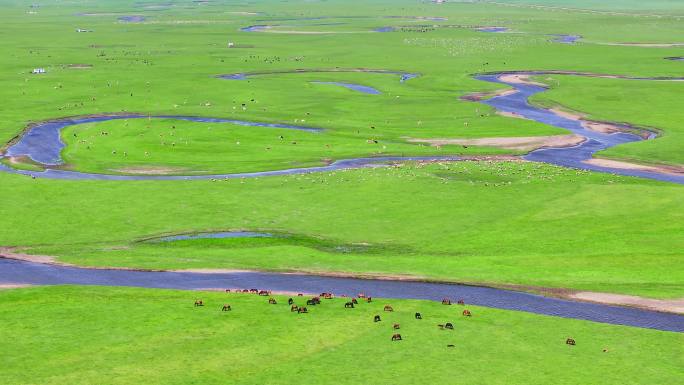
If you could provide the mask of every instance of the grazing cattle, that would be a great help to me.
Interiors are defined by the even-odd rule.
[[[291,308],[291,312],[295,312],[299,310],[298,306],[296,305],[292,305]]]
[[[467,310],[463,310],[463,316],[469,317],[471,316],[471,312],[470,311],[466,309]]]
[[[262,290],[258,292],[258,295],[263,296],[267,296],[271,294],[271,292],[270,291]]]
[[[256,289],[251,289],[250,288],[249,293],[258,293],[258,290]]]
[[[375,315],[374,318],[374,322],[379,322],[381,321],[381,317],[379,315]]]
[[[356,298],[352,298],[351,302],[354,304],[358,304],[358,302]]]
[[[291,298],[289,298],[288,301],[288,305],[292,305],[294,302],[295,301]]]
[[[226,304],[224,304],[222,308],[222,311],[230,311],[232,310],[230,305]]]
[[[396,323],[394,324],[393,325],[393,329],[396,329],[394,330],[400,329],[400,324]]]
[[[459,305],[465,305],[465,303],[463,299],[459,299],[457,303]]]
[[[415,315],[415,319],[420,319],[418,320],[422,319],[422,317],[421,313],[416,312]]]
[[[308,309],[305,307],[299,307],[297,311],[299,313],[308,313]]]
[[[402,340],[402,338],[400,334],[393,334],[391,340],[394,341]]]
[[[573,346],[577,344],[576,343],[575,340],[571,338],[567,338],[566,340],[566,344],[569,345]]]
[[[442,304],[445,305],[451,305],[451,300],[448,298],[443,298],[442,300]]]
[[[445,329],[448,329],[453,330],[454,328],[452,323],[446,323],[444,326]]]
[[[271,304],[277,304],[277,301],[273,298],[269,298],[268,303]]]
[[[346,308],[354,308],[354,303],[352,302],[346,302],[344,306]]]
[[[367,303],[371,303],[372,301],[372,297],[367,297],[366,299]]]
[[[393,312],[393,310],[392,306],[388,305],[385,305],[383,309],[384,311],[389,312]]]
[[[199,306],[203,306],[203,301],[201,300],[195,300],[194,305],[195,307]]]

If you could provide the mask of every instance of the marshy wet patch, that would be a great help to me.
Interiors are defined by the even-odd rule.
[[[351,83],[338,82],[322,81],[314,81],[310,83],[317,84],[334,85],[346,88],[355,91],[367,94],[377,95],[382,93],[380,91],[372,87]]]

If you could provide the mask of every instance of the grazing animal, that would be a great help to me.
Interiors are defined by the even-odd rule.
[[[225,289],[226,294],[227,293],[231,292],[231,290],[229,289]]]
[[[292,305],[291,308],[291,312],[294,312],[299,310],[298,306],[296,305]]]
[[[456,346],[453,344],[448,344],[447,346],[448,348],[452,348]]]
[[[252,293],[258,293],[258,290],[256,289],[250,289],[249,292]]]
[[[392,306],[388,305],[385,305],[383,310],[387,312],[393,312],[393,310]]]
[[[422,317],[421,313],[417,313],[419,312],[415,313],[415,319],[420,319],[418,320],[422,319]]]
[[[438,326],[442,331],[444,329],[444,325],[442,324],[438,324]]]
[[[379,315],[375,315],[374,318],[374,322],[379,322],[381,321],[381,317]]]
[[[352,298],[351,302],[354,304],[358,304],[358,302],[356,298]]]
[[[194,306],[203,306],[203,301],[201,300],[197,300],[194,302]]]
[[[394,324],[393,325],[393,329],[396,329],[394,330],[400,329],[400,324],[396,323]]]
[[[307,306],[308,305],[315,306],[316,304],[316,302],[312,299],[310,299],[306,301]]]
[[[294,302],[295,301],[291,298],[289,298],[288,301],[288,305],[292,305]]]
[[[241,293],[249,293],[249,290],[245,289],[241,291],[243,292]]]
[[[402,338],[400,334],[393,334],[391,340],[394,341],[402,340]]]
[[[452,323],[446,323],[444,326],[445,329],[448,329],[453,330],[454,328]]]
[[[263,296],[267,296],[271,294],[271,292],[269,291],[262,290],[258,292],[258,295]]]
[[[226,304],[224,304],[222,308],[222,311],[230,311],[232,310],[230,305]]]
[[[451,300],[449,298],[445,298],[443,299],[442,300],[442,304],[445,305],[451,305]]]
[[[277,301],[273,298],[269,298],[268,303],[271,304],[277,304]]]
[[[467,310],[463,310],[463,314],[462,312],[463,316],[471,317],[469,316],[471,316],[471,312],[470,311],[466,309]]]
[[[465,303],[463,299],[459,299],[457,303],[459,304],[457,305],[465,305]]]
[[[352,302],[346,302],[344,306],[346,308],[354,308],[354,303]]]
[[[308,313],[308,309],[305,307],[299,307],[297,311],[299,313]]]
[[[372,301],[372,297],[367,297],[366,299],[367,303],[371,303]]]
[[[566,340],[566,344],[569,345],[573,346],[577,344],[576,343],[575,340],[571,338],[567,338]]]
[[[304,295],[302,293],[298,293],[297,297],[298,296],[300,297]]]

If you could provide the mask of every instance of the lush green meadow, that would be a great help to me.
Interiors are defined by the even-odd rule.
[[[100,173],[192,173],[257,171],[326,164],[336,160],[362,156],[519,154],[517,150],[455,146],[433,147],[407,142],[411,138],[470,138],[553,135],[564,131],[535,122],[501,116],[482,104],[460,100],[465,94],[497,90],[503,86],[474,80],[473,73],[508,70],[565,70],[636,76],[681,76],[684,64],[662,58],[682,55],[682,47],[607,46],[612,43],[671,43],[684,41],[684,31],[677,17],[650,17],[644,11],[679,13],[682,8],[660,0],[651,7],[625,0],[610,8],[628,14],[521,7],[478,2],[429,3],[387,0],[375,1],[200,3],[177,1],[166,3],[85,1],[74,4],[47,2],[34,9],[24,2],[0,1],[4,22],[0,35],[6,55],[0,56],[0,139],[7,144],[33,122],[72,116],[129,112],[145,114],[203,116],[322,128],[318,133],[214,123],[204,124],[170,120],[124,120],[70,127],[63,132],[65,168]],[[580,172],[533,164],[481,162],[353,171],[229,181],[107,182],[42,180],[0,173],[1,206],[0,247],[21,247],[80,265],[150,268],[230,268],[411,275],[451,281],[546,286],[673,298],[682,296],[682,186]],[[650,163],[682,164],[681,83],[618,80],[553,76],[552,89],[535,100],[583,111],[597,118],[653,126],[662,132],[663,138],[612,148],[604,156]],[[140,239],[166,234],[234,229],[261,230],[288,235],[280,239],[191,241],[168,244],[139,243]],[[353,70],[362,68],[410,72],[422,75],[402,83],[396,74],[352,72],[273,73],[242,80],[222,80],[216,75],[249,72],[279,72],[296,69]],[[342,81],[374,87],[382,94],[371,95],[315,81]],[[553,43],[549,34],[581,34],[584,40],[572,45]],[[260,24],[275,25],[270,32],[242,32],[240,28]],[[505,26],[510,33],[483,33],[476,26]],[[146,15],[143,23],[121,22],[119,16]],[[582,1],[576,7],[601,9],[597,2]],[[396,26],[395,32],[377,33],[374,28]],[[29,74],[36,67],[45,67],[47,74]],[[564,6],[565,1],[544,1],[547,5]]]
[[[285,297],[277,295],[278,305],[269,305],[266,298],[245,294],[91,287],[45,287],[0,291],[0,339],[5,353],[0,357],[0,375],[5,385],[26,384],[158,384],[369,384],[459,383],[478,384],[675,384],[681,376],[683,351],[681,334],[610,325],[470,306],[473,317],[461,317],[461,306],[443,306],[437,302],[375,299],[371,304],[361,303],[353,309],[344,309],[345,298],[326,300],[319,306],[309,307],[309,314],[291,313]],[[436,325],[452,322],[455,330],[440,330]],[[564,341],[570,336],[576,340],[577,346],[567,346]],[[196,298],[204,300],[205,307],[193,307]],[[382,312],[384,304],[391,304],[395,312]],[[403,341],[390,341],[393,333],[400,333]],[[232,312],[221,312],[224,303],[231,304]],[[422,314],[423,320],[414,319],[415,311]],[[373,323],[375,314],[381,315],[382,321]],[[393,330],[392,323],[400,323],[400,330]]]

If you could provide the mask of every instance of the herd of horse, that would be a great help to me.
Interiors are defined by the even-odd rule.
[[[268,290],[249,289],[237,289],[235,293],[247,293],[256,294],[260,296],[269,296],[268,303],[273,305],[277,304],[276,298],[271,297],[272,292]],[[345,302],[344,308],[351,309],[358,305],[360,299],[365,299],[367,303],[372,303],[372,298],[360,292],[356,297],[352,297],[350,301]],[[332,293],[324,292],[318,296],[314,296],[306,300],[306,306],[315,306],[321,304],[321,298],[326,299],[331,299],[335,297]],[[294,298],[288,298],[288,305],[290,305],[290,311],[300,314],[308,313],[307,307],[296,305]],[[450,322],[436,325],[442,330],[454,330],[454,325]],[[398,333],[394,333],[391,338],[391,341],[402,341],[402,336]],[[392,305],[386,305],[382,308],[384,312],[394,312]],[[465,309],[461,312],[464,317],[472,317],[471,310]],[[197,299],[194,303],[195,308],[204,306],[203,300]],[[574,338],[566,338],[566,344],[572,346],[576,345]],[[452,305],[451,299],[447,298],[443,298],[441,302],[444,305]],[[232,311],[231,305],[223,304],[221,311]],[[374,323],[381,322],[381,315],[374,315],[373,320]],[[415,320],[422,320],[422,313],[416,312],[414,316]],[[392,330],[400,330],[400,324],[392,323]],[[465,302],[462,298],[457,301],[458,305],[465,306]],[[446,346],[449,347],[454,347],[453,343]],[[299,292],[298,297],[305,296]],[[229,288],[224,292],[232,292]]]

